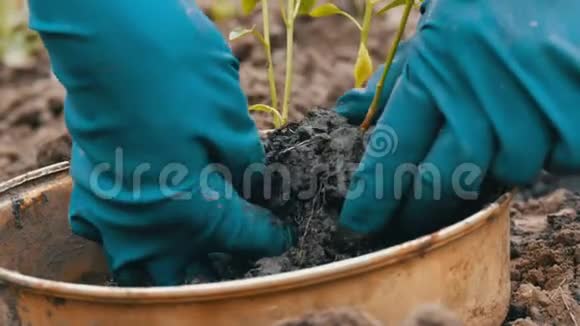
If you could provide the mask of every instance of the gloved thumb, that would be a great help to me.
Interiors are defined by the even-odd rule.
[[[204,235],[207,239],[206,243],[212,243],[216,250],[212,252],[224,252],[251,258],[257,258],[280,255],[295,243],[293,229],[283,223],[268,210],[245,201],[236,191],[228,191],[226,181],[219,175],[213,174],[208,177],[207,183],[208,187],[199,194],[195,207],[197,211],[205,212],[205,216],[201,219],[203,223]]]
[[[223,252],[228,252],[243,256],[250,258],[257,258],[280,255],[296,243],[296,237],[294,228],[281,222],[267,210],[240,199],[235,205],[240,207],[230,211],[230,216],[225,218],[229,221],[222,224],[222,227],[215,228],[214,236],[218,241]]]
[[[359,88],[351,89],[338,99],[335,108],[336,112],[346,118],[352,124],[360,124],[364,119],[374,97],[376,87],[380,79],[384,69],[384,63],[375,72],[369,80],[365,88]],[[382,90],[375,121],[381,114],[385,106],[393,88],[397,80],[400,75],[407,60],[411,40],[400,43],[396,54],[389,71]]]

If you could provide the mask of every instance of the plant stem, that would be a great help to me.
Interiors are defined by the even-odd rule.
[[[294,12],[295,8],[295,1],[291,0],[287,0],[287,23],[286,28],[287,32],[286,39],[286,71],[284,91],[284,95],[282,107],[282,119],[283,124],[287,124],[290,102],[290,98],[292,90],[293,68],[293,56],[294,34],[294,26],[295,16]]]
[[[270,24],[269,11],[268,0],[262,0],[263,29],[267,60],[268,68],[268,75],[272,107],[278,109],[278,103],[276,83],[272,55],[271,47],[270,30]]]
[[[383,86],[391,66],[406,26],[410,12],[414,4],[414,0],[406,0],[406,3],[403,15],[396,35],[392,45],[387,56],[385,63],[385,67],[380,79],[376,87],[374,96],[366,116],[363,122],[360,127],[363,132],[367,130],[372,122],[377,110],[378,103],[381,95]]]
[[[361,34],[361,43],[366,45],[367,43],[371,27],[371,23],[373,14],[373,10],[374,6],[371,2],[371,0],[366,0],[365,3],[364,13],[363,18]]]

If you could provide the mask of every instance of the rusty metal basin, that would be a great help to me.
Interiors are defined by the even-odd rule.
[[[32,326],[51,325],[68,326],[161,325],[165,326],[184,325],[271,325],[278,320],[325,308],[351,306],[361,309],[388,325],[397,325],[417,306],[426,303],[443,304],[459,315],[466,325],[500,325],[507,313],[510,291],[509,268],[509,207],[511,195],[504,195],[500,200],[465,220],[428,236],[393,247],[359,257],[299,271],[259,278],[210,284],[151,288],[117,288],[80,284],[79,280],[105,271],[105,262],[98,247],[71,234],[67,220],[67,209],[71,186],[67,163],[61,163],[23,175],[0,185],[0,325],[23,325]]]

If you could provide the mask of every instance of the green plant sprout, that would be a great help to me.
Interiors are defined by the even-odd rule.
[[[282,108],[280,114],[278,97],[273,62],[270,35],[270,15],[269,0],[242,0],[242,13],[248,15],[257,7],[258,2],[261,2],[262,12],[263,34],[258,31],[255,26],[251,28],[237,28],[232,31],[229,36],[230,42],[250,34],[254,36],[262,45],[265,52],[268,66],[267,70],[270,90],[271,105],[259,104],[250,106],[249,111],[257,111],[266,112],[272,115],[275,127],[279,128],[287,123],[290,104],[291,104],[291,96],[293,73],[293,62],[294,30],[296,18],[300,15],[306,15],[312,8],[315,4],[316,0],[283,0],[287,2],[285,4],[282,0],[281,14],[285,24],[287,34],[286,53],[286,66],[284,92],[282,102]]]
[[[375,7],[380,4],[383,0],[365,0],[365,5],[362,24],[349,14],[332,3],[327,3],[315,8],[310,12],[310,16],[315,17],[322,17],[334,15],[341,15],[346,17],[354,23],[361,33],[358,53],[354,68],[355,87],[360,88],[366,83],[372,74],[373,70],[373,64],[367,46],[372,20],[373,17],[382,15],[394,8],[401,6],[405,6],[402,18],[394,40],[385,60],[385,67],[376,88],[374,96],[366,116],[360,127],[364,133],[368,129],[376,113],[379,100],[384,83],[393,61],[397,49],[405,29],[412,7],[420,4],[421,0],[417,3],[413,0],[393,0],[375,12]]]
[[[396,53],[396,51],[404,33],[411,10],[415,4],[414,0],[396,0],[391,3],[405,1],[405,6],[404,11],[395,37],[387,55],[383,72],[375,89],[375,93],[372,101],[364,120],[360,126],[361,129],[364,133],[369,128],[376,114],[383,86],[391,66]]]
[[[266,54],[268,69],[268,80],[270,85],[271,105],[261,104],[252,105],[248,110],[266,112],[272,115],[275,127],[279,128],[287,123],[292,86],[293,68],[294,25],[298,15],[308,15],[315,18],[336,15],[341,15],[353,22],[360,32],[360,39],[357,57],[354,68],[355,87],[360,88],[367,82],[373,72],[373,64],[368,49],[367,44],[373,17],[382,15],[394,8],[405,5],[402,19],[394,41],[385,61],[385,68],[377,86],[373,100],[361,127],[362,132],[367,130],[376,112],[380,93],[406,26],[411,9],[419,0],[393,0],[375,11],[375,8],[384,0],[365,0],[364,14],[361,23],[351,15],[334,4],[328,3],[315,7],[317,0],[281,0],[281,14],[286,27],[286,66],[284,92],[280,114],[272,55],[269,30],[270,26],[269,5],[269,0],[242,0],[242,12],[247,15],[251,13],[261,1],[262,9],[263,35],[255,27],[249,28],[236,28],[230,34],[229,39],[232,41],[251,34],[261,43]]]
[[[31,31],[27,27],[27,8],[25,4],[22,0],[0,0],[0,63],[10,67],[17,68],[27,67],[33,64],[34,55],[40,47],[40,42],[37,34]]]
[[[356,88],[363,87],[364,83],[369,79],[373,71],[373,64],[368,49],[367,45],[373,17],[382,15],[392,9],[405,4],[407,0],[394,0],[384,6],[375,12],[375,8],[384,0],[365,0],[364,11],[361,23],[346,11],[331,3],[326,3],[312,10],[309,15],[313,17],[323,17],[335,15],[340,15],[344,16],[354,23],[357,28],[360,32],[360,40],[358,52],[353,72]]]
[[[284,125],[287,121],[292,87],[293,69],[293,61],[294,29],[294,24],[299,14],[300,15],[307,15],[316,3],[316,0],[286,0],[287,7],[286,12],[282,11],[282,17],[285,17],[284,21],[286,26],[287,33],[286,38],[287,42],[286,47],[286,73],[283,104],[282,105],[282,116]]]

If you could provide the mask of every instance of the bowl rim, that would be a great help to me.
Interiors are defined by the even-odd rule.
[[[305,269],[266,276],[244,279],[202,284],[158,287],[113,287],[79,284],[51,280],[25,275],[15,271],[0,267],[0,287],[3,283],[24,290],[51,296],[88,301],[149,304],[150,303],[207,301],[233,298],[292,289],[349,277],[423,255],[470,234],[499,217],[509,206],[513,193],[506,193],[497,200],[471,216],[441,230],[404,243],[360,256]],[[0,184],[0,199],[7,193],[34,182],[37,183],[49,178],[68,178],[69,162],[62,162],[23,174]]]

